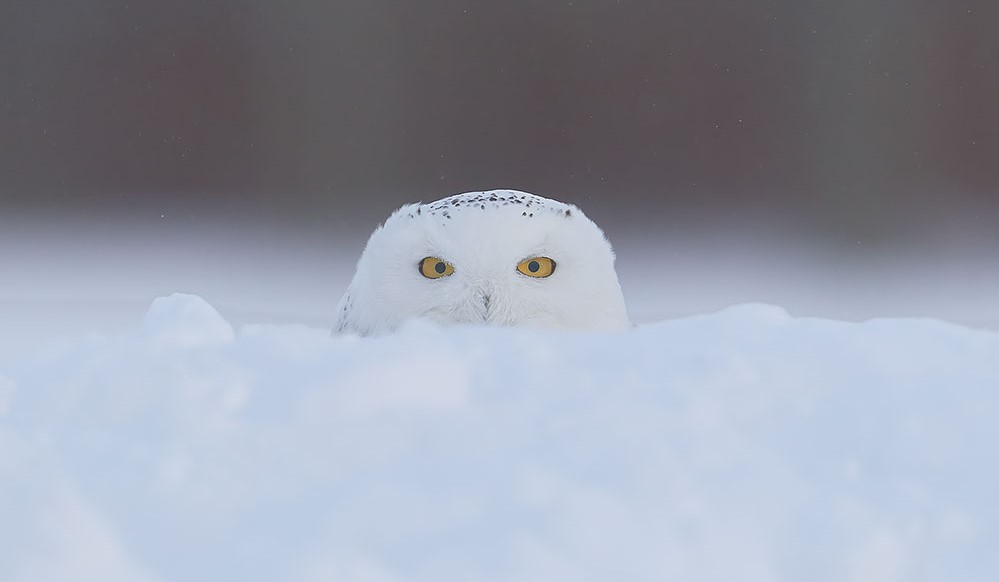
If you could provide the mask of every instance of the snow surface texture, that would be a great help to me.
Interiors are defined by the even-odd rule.
[[[243,326],[238,333],[210,306],[195,295],[158,298],[135,333],[63,342],[21,357],[0,354],[0,558],[4,581],[394,580],[967,581],[999,580],[999,335],[926,320],[881,320],[859,324],[789,317],[778,307],[752,306],[641,327],[629,333],[573,334],[506,328],[439,328],[418,322],[379,339],[329,338],[329,330],[292,326]]]

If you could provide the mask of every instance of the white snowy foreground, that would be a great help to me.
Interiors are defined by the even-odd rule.
[[[330,338],[328,330],[291,326],[246,326],[236,331],[196,296],[178,295],[156,300],[139,329],[123,336],[94,336],[0,358],[0,574],[4,581],[604,581],[999,581],[999,335],[926,320],[880,320],[859,324],[790,317],[777,307],[751,306],[647,326],[622,334],[570,334],[496,328],[439,328],[417,322],[395,335],[373,339]]]

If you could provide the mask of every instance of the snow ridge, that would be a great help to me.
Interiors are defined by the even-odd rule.
[[[572,334],[508,328],[440,327],[418,322],[380,339],[330,338],[328,330],[293,326],[244,326],[238,333],[200,297],[179,294],[156,300],[135,334],[85,338],[17,359],[0,356],[0,556],[5,580],[339,580],[621,580],[754,581],[995,580],[999,573],[999,506],[994,500],[999,478],[999,335],[932,321],[880,320],[857,324],[791,317],[778,307],[753,305],[638,328],[633,332]]]

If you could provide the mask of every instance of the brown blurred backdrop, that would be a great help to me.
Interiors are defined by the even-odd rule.
[[[747,0],[488,2],[375,0],[350,2],[241,0],[148,2],[20,0],[0,8],[0,211],[6,214],[164,215],[174,220],[225,219],[364,229],[399,203],[480,188],[515,187],[579,203],[606,224],[651,229],[714,222],[720,215],[758,220],[827,240],[904,240],[936,230],[999,229],[999,3],[993,1],[885,0]]]

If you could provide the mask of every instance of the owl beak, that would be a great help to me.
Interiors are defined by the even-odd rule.
[[[468,288],[468,297],[471,309],[469,314],[475,322],[489,323],[491,314],[490,310],[493,304],[493,290],[491,285],[485,281],[480,281]]]

